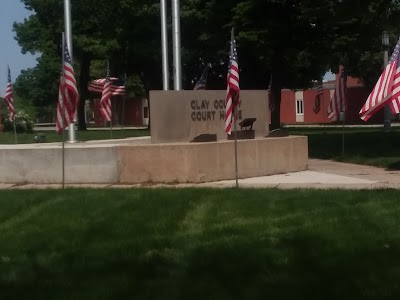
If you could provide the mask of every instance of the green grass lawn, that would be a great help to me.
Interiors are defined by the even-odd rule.
[[[40,134],[45,134],[47,142],[62,142],[62,135],[60,135],[55,131],[38,131],[33,133],[22,133],[17,135],[18,143],[22,144],[29,143],[35,143],[34,137]],[[76,130],[76,137],[78,141],[101,140],[107,139],[111,139],[111,134],[109,130],[92,130],[82,131]],[[151,132],[147,129],[126,129],[122,130],[113,130],[112,134],[112,138],[117,139],[133,137],[144,136],[149,136]],[[0,132],[0,144],[15,144],[14,133],[8,132]],[[65,134],[65,140],[68,140],[68,131]]]
[[[252,299],[400,299],[400,211],[399,192],[395,190],[354,191],[288,190],[265,189],[259,190],[161,189],[101,190],[79,190],[0,191],[0,299]]]
[[[344,135],[344,156],[342,153],[342,136],[343,130],[340,128],[331,128],[327,126],[326,128],[321,127],[317,128],[289,128],[290,134],[299,135],[307,135],[309,142],[309,157],[313,158],[330,159],[347,162],[384,167],[390,169],[400,169],[400,127],[394,127],[390,133],[384,133],[382,128],[345,128]]]

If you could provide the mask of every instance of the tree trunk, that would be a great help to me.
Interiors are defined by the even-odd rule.
[[[281,94],[282,80],[282,76],[280,66],[275,66],[275,68],[271,71],[273,72],[271,85],[271,89],[272,97],[274,100],[275,106],[274,104],[274,109],[271,113],[271,122],[270,131],[276,129],[280,128],[281,124],[280,118]]]
[[[85,101],[88,97],[88,93],[87,86],[89,81],[90,71],[91,59],[89,55],[82,55],[82,57],[80,61],[80,74],[79,78],[80,96],[80,100],[78,108],[78,129],[81,130],[86,130],[87,128],[85,120]]]

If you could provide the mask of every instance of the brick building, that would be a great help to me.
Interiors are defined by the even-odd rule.
[[[323,82],[323,98],[321,102],[321,109],[316,115],[313,110],[317,89],[300,90],[296,91],[284,89],[281,94],[281,122],[285,124],[311,124],[316,123],[321,124],[333,122],[328,117],[327,113],[330,100],[333,96],[336,84],[335,80]],[[352,77],[347,77],[347,107],[345,117],[345,124],[381,124],[383,121],[383,109],[379,111],[366,122],[362,121],[359,117],[358,113],[369,95],[370,91],[366,88],[365,88],[360,80]]]
[[[123,96],[114,96],[111,101],[112,105],[113,125],[134,126],[147,126],[149,123],[149,114],[148,103],[147,99],[139,98],[130,98],[128,96],[125,100]],[[90,120],[96,127],[100,127],[105,126],[104,118],[102,116],[100,112],[100,99],[95,99],[90,103],[92,114],[91,112]]]

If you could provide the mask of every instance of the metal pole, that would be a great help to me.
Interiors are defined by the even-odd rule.
[[[64,60],[64,56],[65,52],[63,50],[62,52],[62,65],[61,63],[62,69],[62,75],[60,85],[61,83],[61,91],[62,111],[62,189],[65,189],[65,121],[65,105],[64,101],[65,89],[65,77]],[[62,36],[62,49],[66,48],[65,47],[65,36],[63,31]]]
[[[71,64],[73,61],[73,57],[72,36],[71,15],[71,9],[70,0],[64,0],[64,11],[65,31],[65,37],[71,60]],[[69,126],[69,142],[71,143],[75,143],[76,141],[75,122],[72,122]]]
[[[236,109],[231,113],[233,113],[234,131],[234,136],[235,142],[234,140],[235,150],[235,172],[236,188],[239,188],[238,179],[238,166],[237,143],[237,133],[236,118],[235,113],[236,115]]]
[[[238,172],[237,143],[237,132],[236,119],[238,115],[237,111],[239,103],[239,95],[237,95],[237,101],[234,100],[232,96],[233,106],[232,114],[234,125],[234,137],[235,157],[235,174],[236,188],[239,188],[238,179]],[[233,57],[234,49],[234,44],[233,46],[234,40],[234,30],[232,27],[231,34],[231,39],[230,52]],[[229,76],[228,79],[229,81]],[[236,106],[235,103],[236,102]]]
[[[345,109],[343,112],[343,119],[342,134],[342,156],[344,156],[345,152]]]
[[[179,0],[172,0],[172,7],[173,29],[173,50],[174,72],[174,90],[178,91],[181,90],[182,86],[181,62],[181,51],[180,28],[180,5]]]
[[[391,130],[391,110],[389,104],[386,104],[384,107],[384,132],[390,132]],[[384,52],[384,58],[383,56],[384,64],[384,69],[387,65],[388,63],[388,51],[387,48]]]
[[[15,120],[15,115],[13,121],[14,134],[15,140],[15,144],[18,144],[17,137],[16,125]]]
[[[160,0],[160,4],[161,24],[161,32],[162,54],[162,64],[163,86],[163,90],[169,90],[169,71],[168,50],[168,41],[167,20],[167,0]]]
[[[125,117],[124,119],[125,109],[125,104],[127,95],[126,88],[127,76],[125,72],[124,78],[125,94],[121,97],[123,97],[122,110],[122,133],[124,129],[124,121]]]

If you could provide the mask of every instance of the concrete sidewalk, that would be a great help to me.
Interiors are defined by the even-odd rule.
[[[239,179],[239,186],[243,188],[278,188],[282,189],[301,188],[308,188],[327,189],[331,188],[348,189],[363,189],[386,188],[393,188],[400,189],[400,171],[388,171],[381,168],[337,162],[327,160],[309,159],[307,171],[243,179]],[[68,184],[67,187],[86,188],[124,188],[147,187],[173,187],[171,188],[196,187],[228,188],[235,186],[235,180],[224,180],[226,181],[211,182],[196,184],[138,184],[132,185],[110,184]],[[0,184],[0,189],[32,189],[55,188],[61,188],[60,184]]]
[[[253,178],[239,179],[239,187],[254,187],[259,188],[268,187],[272,187],[284,189],[295,188],[310,188],[327,189],[331,188],[348,189],[363,189],[386,188],[393,188],[400,189],[400,171],[389,171],[382,168],[338,162],[327,160],[309,159],[308,164],[308,170],[306,171],[285,174],[259,177]],[[199,184],[202,186],[219,187],[231,187],[235,186],[235,180],[228,180],[217,182]]]

